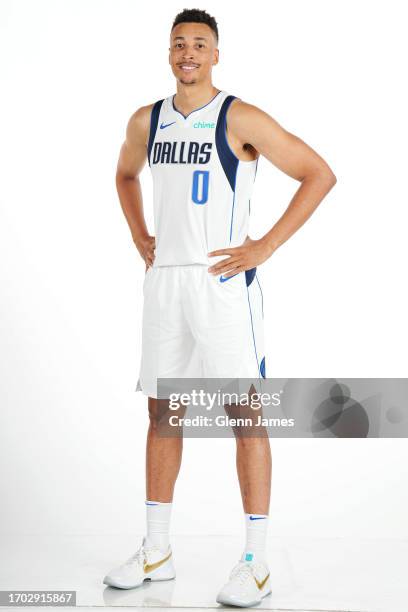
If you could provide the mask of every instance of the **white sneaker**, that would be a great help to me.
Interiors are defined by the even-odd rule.
[[[127,589],[131,589],[140,586],[147,580],[152,581],[171,580],[176,576],[172,555],[172,551],[170,545],[165,552],[156,547],[149,546],[145,548],[146,538],[143,538],[142,544],[138,551],[133,555],[123,564],[113,569],[107,574],[103,580],[104,584],[118,588]]]
[[[270,574],[267,565],[263,563],[239,561],[230,574],[229,581],[222,588],[217,596],[216,601],[221,604],[243,607],[250,607],[259,604],[264,597],[271,593]]]

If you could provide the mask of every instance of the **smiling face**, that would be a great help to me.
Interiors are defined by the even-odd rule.
[[[178,81],[186,85],[193,84],[200,82],[211,81],[211,76],[212,66],[218,63],[218,52],[216,38],[212,30],[207,24],[201,23],[180,23],[172,30],[170,38],[169,61],[174,75]]]

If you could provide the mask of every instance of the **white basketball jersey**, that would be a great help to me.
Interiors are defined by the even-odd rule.
[[[212,265],[228,256],[208,257],[206,253],[218,249],[238,246],[243,243],[248,233],[251,195],[257,168],[257,161],[240,161],[229,147],[226,135],[226,118],[228,107],[235,97],[221,90],[209,103],[185,116],[175,108],[173,95],[154,104],[151,115],[148,148],[148,160],[153,177],[154,217],[156,244],[154,266],[197,264]]]

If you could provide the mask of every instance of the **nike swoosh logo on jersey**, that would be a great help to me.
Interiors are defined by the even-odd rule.
[[[250,520],[264,520],[267,518],[265,517],[256,517],[250,516],[250,518],[249,516]]]
[[[151,564],[146,564],[145,562],[143,569],[144,569],[144,573],[148,573],[156,569],[162,565],[171,557],[172,553],[170,552],[171,553],[161,560]]]
[[[219,282],[224,282],[229,280],[234,277],[234,276],[238,274],[238,273],[235,274],[229,277],[226,277],[226,278],[221,275],[219,280],[221,281]]]
[[[160,125],[160,129],[164,129],[170,126],[175,123],[177,122],[176,121],[166,124],[163,123],[163,121]]]

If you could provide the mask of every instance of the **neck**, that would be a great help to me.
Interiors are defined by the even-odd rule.
[[[174,98],[174,103],[178,110],[184,114],[187,114],[193,110],[207,104],[220,90],[213,86],[211,82],[200,84],[194,84],[188,85],[178,82],[177,83],[177,92]]]

